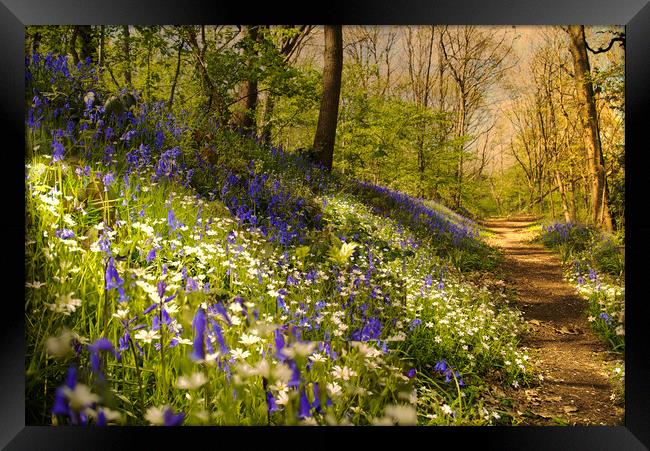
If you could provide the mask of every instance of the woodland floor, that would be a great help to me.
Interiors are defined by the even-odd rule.
[[[507,285],[516,290],[518,307],[523,312],[529,331],[524,335],[521,345],[529,349],[530,359],[536,371],[544,377],[538,386],[511,391],[513,414],[521,415],[522,423],[530,425],[622,425],[624,420],[624,408],[614,405],[610,398],[614,389],[605,372],[605,362],[615,358],[603,342],[590,331],[585,312],[588,303],[579,297],[572,286],[563,279],[562,264],[558,257],[540,244],[531,243],[532,233],[528,228],[533,223],[532,218],[491,219],[482,223],[494,234],[488,241],[504,251],[505,259],[500,269]]]

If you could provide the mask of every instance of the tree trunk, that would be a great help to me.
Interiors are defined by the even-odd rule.
[[[459,157],[456,177],[457,177],[456,208],[460,208],[462,202],[462,198],[464,155],[464,149],[465,145],[463,140],[459,145]],[[466,103],[461,86],[460,113],[460,123],[458,131],[458,139],[460,140],[464,139],[466,126],[465,122],[466,116],[466,111],[465,107]]]
[[[34,32],[32,39],[32,53],[38,53],[41,41],[41,34],[38,30]]]
[[[323,79],[323,90],[318,121],[313,147],[317,159],[327,170],[331,170],[333,163],[333,156],[339,105],[343,57],[342,44],[342,25],[327,25],[324,27],[325,37],[324,66]]]
[[[131,66],[130,43],[130,34],[128,26],[126,25],[122,26],[123,34],[122,48],[124,60],[124,73],[123,73],[126,86],[130,89],[132,89],[132,79]]]
[[[424,122],[418,135],[418,160],[419,182],[419,197],[424,197],[424,192],[426,161],[424,149],[424,141],[426,129],[426,125]],[[431,64],[432,62],[432,53],[434,41],[434,29],[432,25],[431,30],[431,36],[428,53],[426,73],[424,83],[424,93],[422,105],[426,110],[428,108],[430,87],[429,85]]]
[[[555,212],[554,197],[552,192],[551,194],[550,192],[548,201],[549,201],[551,212],[551,217],[553,218],[557,217],[555,216]],[[549,180],[549,186],[551,186],[551,180]]]
[[[69,50],[73,58],[73,64],[76,66],[79,62],[79,56],[76,49],[76,43],[79,31],[79,27],[74,25],[73,29],[72,34],[69,45]]]
[[[91,26],[78,26],[78,37],[81,43],[80,48],[79,57],[81,61],[85,63],[86,59],[90,58],[91,63],[92,62],[96,61],[96,48],[93,44],[93,34]]]
[[[573,221],[575,221],[577,218],[576,200],[575,199],[576,196],[575,191],[575,182],[576,181],[572,180],[570,186],[571,184],[571,193],[570,210],[570,214]]]
[[[169,110],[171,111],[173,103],[175,91],[180,71],[181,63],[182,50],[184,42],[182,38],[179,44],[177,60],[177,64],[173,81],[171,89],[170,96],[168,104],[169,106]]]
[[[267,145],[271,145],[272,125],[272,117],[274,106],[274,98],[270,91],[267,95],[264,109],[263,118],[262,141]]]
[[[100,24],[99,33],[98,56],[98,64],[101,70],[103,67],[105,59],[105,26]]]
[[[580,25],[574,25],[567,27],[570,38],[570,49],[573,59],[578,96],[581,109],[580,116],[584,131],[584,140],[589,166],[591,187],[592,221],[609,231],[613,231],[613,225],[609,209],[606,193],[606,185],[605,174],[596,108],[585,39],[584,26]]]
[[[239,100],[234,118],[233,124],[245,132],[249,132],[255,130],[255,114],[258,98],[258,88],[257,77],[253,75],[253,60],[256,55],[255,45],[258,40],[258,26],[246,26],[246,40],[244,48],[244,53],[248,73],[245,79],[241,83],[239,91]]]
[[[566,222],[572,222],[573,220],[571,213],[569,209],[565,187],[561,177],[559,171],[555,170],[555,177],[557,184],[561,197],[561,203],[564,216]]]

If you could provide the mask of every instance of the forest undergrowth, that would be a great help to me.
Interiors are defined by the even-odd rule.
[[[485,395],[494,384],[526,384],[532,377],[527,355],[517,347],[524,322],[501,283],[490,275],[499,254],[481,240],[478,224],[449,210],[393,190],[326,172],[303,156],[261,144],[260,140],[208,121],[200,127],[191,115],[172,115],[164,102],[141,103],[118,114],[106,114],[92,65],[70,66],[65,56],[33,54],[27,59],[26,176],[26,407],[28,424],[278,425],[293,424],[508,424],[512,419]]]

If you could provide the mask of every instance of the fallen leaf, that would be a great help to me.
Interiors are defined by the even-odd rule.
[[[561,401],[562,397],[560,396],[553,396],[545,398],[546,401],[557,402]]]
[[[565,413],[569,413],[578,411],[578,408],[574,406],[564,406],[563,409]]]
[[[562,334],[580,334],[581,332],[574,329],[570,329],[565,326],[563,326],[559,329],[556,328],[555,331]]]
[[[539,320],[533,319],[528,322],[535,325],[541,325],[541,322]]]

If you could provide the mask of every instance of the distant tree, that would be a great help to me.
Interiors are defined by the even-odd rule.
[[[433,88],[431,73],[432,59],[435,33],[434,27],[430,26],[415,32],[412,27],[407,27],[406,43],[407,43],[408,66],[409,78],[415,99],[415,103],[426,109],[429,107],[429,103],[430,93]],[[425,171],[427,164],[427,160],[425,154],[425,141],[424,137],[426,129],[426,124],[423,120],[419,125],[419,131],[417,139],[418,196],[424,196],[425,176]],[[419,37],[418,41],[419,49],[416,49],[415,34]]]
[[[323,82],[323,90],[316,132],[314,140],[313,149],[316,158],[327,170],[331,170],[333,162],[333,156],[339,105],[343,59],[342,25],[325,25],[324,30],[325,39]]]
[[[487,105],[487,90],[500,80],[508,68],[506,58],[510,55],[512,48],[505,33],[499,35],[485,29],[468,25],[469,26],[451,27],[444,26],[441,30],[440,49],[443,57],[442,62],[445,66],[444,71],[449,74],[455,86],[456,102],[455,109],[456,117],[455,132],[458,150],[458,163],[456,173],[455,207],[460,208],[463,195],[466,153],[467,148],[476,141],[481,134],[488,133],[495,124]],[[484,151],[478,158],[479,163],[472,177],[479,177],[487,162]],[[478,126],[483,126],[483,130],[478,134]],[[473,136],[469,136],[473,131]]]

